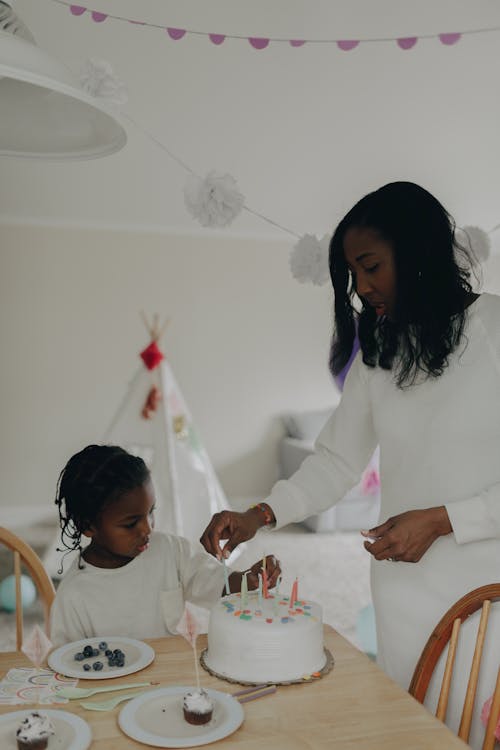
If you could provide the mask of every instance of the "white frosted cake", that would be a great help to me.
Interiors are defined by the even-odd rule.
[[[270,594],[269,598],[259,598],[257,592],[250,592],[243,608],[240,592],[222,598],[211,611],[208,633],[208,648],[203,657],[204,666],[218,675],[232,680],[253,683],[266,683],[294,681],[315,676],[325,666],[326,658],[323,643],[322,611],[320,606],[312,601],[298,600],[290,605],[289,597]]]

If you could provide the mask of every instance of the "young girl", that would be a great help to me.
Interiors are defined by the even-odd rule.
[[[78,550],[79,554],[60,584],[51,611],[51,639],[55,645],[91,637],[116,635],[141,639],[175,634],[186,600],[208,609],[223,594],[224,574],[222,565],[204,551],[195,552],[185,538],[153,531],[155,499],[150,474],[143,460],[116,446],[89,445],[70,459],[59,477],[56,500],[59,511],[62,543],[68,551]],[[266,570],[270,586],[274,586],[281,570],[273,555],[266,559]],[[248,589],[257,589],[262,560],[254,564],[247,575]],[[241,590],[242,573],[235,570],[228,576],[231,592]],[[82,550],[81,535],[90,538],[90,543]]]
[[[331,356],[331,372],[338,376],[350,358],[357,327],[361,347],[346,378],[341,402],[319,435],[315,451],[289,480],[279,482],[268,497],[267,518],[255,508],[241,514],[225,511],[213,517],[201,540],[213,555],[220,555],[219,540],[229,539],[224,555],[269,521],[278,527],[322,511],[339,501],[358,480],[377,444],[381,447],[381,517],[379,526],[363,532],[365,549],[371,556],[371,585],[376,617],[378,662],[399,685],[407,688],[425,642],[445,611],[462,596],[477,587],[498,580],[500,552],[500,296],[474,293],[470,283],[471,263],[456,237],[454,222],[439,201],[426,190],[410,182],[392,182],[365,196],[349,211],[336,228],[330,244],[330,270],[335,300],[335,323]],[[487,650],[494,676],[486,671],[475,701],[478,706],[493,692],[500,650]],[[457,695],[446,719],[457,730],[461,707]],[[471,745],[477,744],[484,731],[479,725],[471,731]]]

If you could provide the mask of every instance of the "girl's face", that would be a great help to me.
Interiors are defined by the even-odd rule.
[[[84,553],[84,558],[90,563],[98,567],[109,568],[116,568],[125,565],[147,549],[154,524],[153,513],[155,505],[154,491],[151,482],[147,483],[124,493],[105,507],[95,524],[86,531],[85,535],[91,538],[91,543]]]
[[[396,273],[393,250],[390,244],[381,238],[379,234],[373,229],[352,227],[345,232],[343,245],[345,259],[353,277],[356,293],[367,303],[375,308],[377,315],[386,315],[390,318],[394,313],[396,301]]]

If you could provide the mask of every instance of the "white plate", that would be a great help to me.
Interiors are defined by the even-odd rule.
[[[63,748],[67,750],[85,750],[90,746],[92,739],[90,726],[83,719],[76,715],[62,710],[47,710],[43,707],[39,712],[47,715],[54,726],[55,734],[49,738],[47,750],[59,750]],[[16,731],[23,719],[33,711],[39,709],[30,709],[11,712],[0,716],[0,747],[4,750],[17,750]]]
[[[55,671],[69,677],[94,680],[107,679],[128,675],[143,669],[153,661],[155,654],[153,649],[148,644],[134,639],[123,637],[106,637],[102,638],[90,638],[66,644],[52,651],[48,658],[48,664]],[[75,661],[74,656],[77,652],[82,651],[85,645],[90,645],[97,649],[99,643],[104,640],[108,644],[108,648],[112,650],[119,648],[125,653],[125,663],[123,667],[109,667],[104,653],[100,652],[98,656],[80,661]],[[104,666],[102,671],[86,671],[82,668],[84,663],[91,664],[99,659]]]
[[[197,688],[183,686],[171,686],[146,692],[127,703],[119,714],[118,723],[123,732],[133,739],[148,745],[166,748],[192,747],[207,744],[221,739],[233,733],[243,722],[244,714],[243,709],[239,702],[229,694],[207,688],[206,691],[214,702],[214,709],[211,721],[204,725],[191,725],[185,721],[183,713],[183,698],[186,693]]]

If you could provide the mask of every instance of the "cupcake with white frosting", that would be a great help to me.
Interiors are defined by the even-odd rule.
[[[202,725],[207,723],[211,720],[213,713],[213,703],[206,690],[200,689],[189,692],[184,696],[183,703],[184,718],[188,723],[196,725]]]
[[[48,743],[49,737],[54,734],[54,728],[47,715],[34,710],[25,717],[16,731],[16,737],[18,750],[46,750]]]

